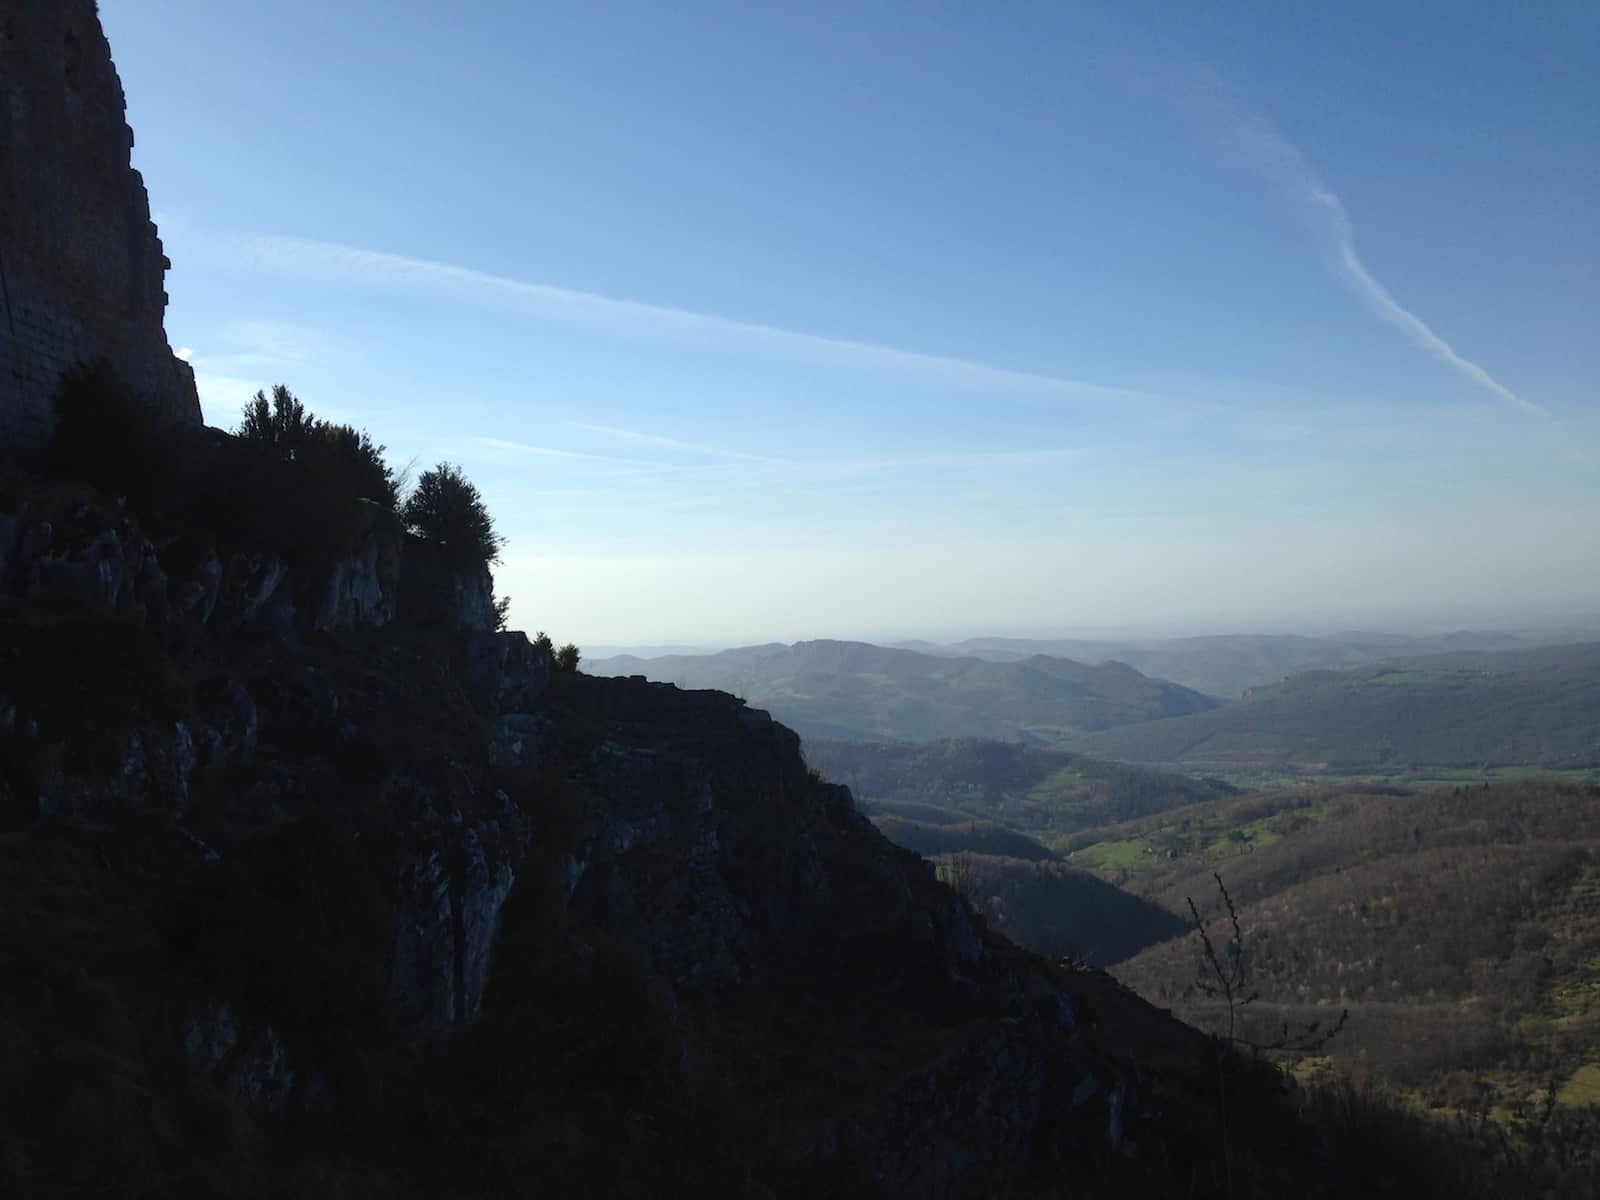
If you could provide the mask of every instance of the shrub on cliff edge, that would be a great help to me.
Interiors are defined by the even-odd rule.
[[[265,392],[259,390],[245,406],[240,425],[236,431],[238,437],[285,461],[293,461],[315,431],[318,423],[315,417],[307,412],[303,403],[282,383],[273,386],[270,402]]]
[[[458,569],[471,569],[497,562],[506,539],[495,531],[493,521],[476,488],[458,468],[446,461],[419,477],[416,487],[401,510],[402,518],[415,534],[442,547],[448,561]]]
[[[245,407],[236,434],[240,441],[282,464],[293,464],[291,469],[324,495],[370,500],[392,511],[398,506],[399,483],[383,458],[384,446],[375,444],[366,431],[346,424],[337,424],[317,419],[284,384],[274,385],[270,399],[260,390]]]

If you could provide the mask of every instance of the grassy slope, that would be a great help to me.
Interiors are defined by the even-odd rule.
[[[860,643],[816,641],[742,648],[713,655],[640,660],[628,657],[585,663],[587,672],[604,675],[639,674],[691,688],[712,688],[733,692],[809,737],[916,740],[953,735],[970,735],[1056,744],[1081,733],[1206,710],[1218,702],[1174,683],[1148,678],[1117,662],[1095,666],[1042,656],[1006,663],[928,655]]]
[[[1225,709],[1115,729],[1079,739],[1078,746],[1090,752],[1131,761],[1168,764],[1240,778],[1275,774],[1425,773],[1428,768],[1470,769],[1522,765],[1551,769],[1600,768],[1600,642],[1525,651],[1439,655],[1341,671],[1311,671],[1249,695],[1243,702]]]

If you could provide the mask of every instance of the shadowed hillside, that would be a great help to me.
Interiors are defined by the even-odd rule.
[[[824,640],[739,648],[714,655],[649,659],[617,658],[584,664],[590,673],[615,676],[641,674],[653,680],[728,691],[770,712],[806,737],[915,740],[956,735],[1025,739],[1053,745],[1080,733],[1203,711],[1218,702],[1181,686],[1148,678],[1120,663],[1095,666],[1038,655],[1012,664],[933,656],[861,643]]]
[[[1107,884],[1086,871],[1060,863],[1041,839],[1235,792],[1228,785],[1097,760],[1067,752],[973,738],[954,738],[922,743],[863,743],[812,739],[805,744],[807,760],[829,778],[848,783],[873,822],[890,840],[936,861],[940,869],[1000,931],[1022,945],[1051,957],[1078,956],[1099,966],[1115,962],[1182,931],[1183,923],[1158,907]]]
[[[1095,966],[1110,966],[1185,932],[1186,922],[1163,907],[1105,882],[1091,872],[1060,862],[959,852],[936,858],[940,874],[966,895],[991,926],[1020,945],[1052,959],[1079,961]],[[900,841],[896,827],[880,821],[880,827],[893,840]]]

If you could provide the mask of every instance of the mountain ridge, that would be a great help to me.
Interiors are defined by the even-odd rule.
[[[1471,651],[1385,661],[1352,669],[1307,671],[1254,690],[1237,704],[1209,712],[1097,732],[1078,739],[1078,749],[1112,758],[1223,774],[1280,769],[1309,772],[1518,765],[1570,770],[1600,766],[1600,642],[1491,652]]]
[[[729,691],[771,711],[806,737],[915,740],[948,735],[1017,737],[1045,744],[1060,743],[1080,732],[1151,717],[1177,715],[1214,707],[1219,701],[1166,681],[1150,679],[1123,663],[1092,666],[1039,654],[1011,663],[934,656],[867,643],[820,639],[791,644],[773,643],[730,649],[708,656],[673,656],[650,660],[627,658],[586,662],[586,669],[598,675],[639,675],[688,687],[711,687]]]
[[[1087,662],[1124,661],[1145,674],[1176,682],[1213,696],[1235,699],[1250,687],[1279,681],[1286,676],[1305,669],[1357,666],[1397,656],[1460,650],[1504,649],[1533,646],[1541,643],[1494,631],[1461,630],[1443,634],[1420,636],[1352,631],[1319,636],[1283,634],[1224,634],[1155,639],[1024,639],[981,637],[945,644],[922,641],[895,643],[930,654],[986,657],[1000,662],[1036,653],[1057,654]]]

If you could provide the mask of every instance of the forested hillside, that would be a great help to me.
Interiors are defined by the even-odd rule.
[[[1252,687],[1277,682],[1291,674],[1308,670],[1353,667],[1398,657],[1464,651],[1501,650],[1529,644],[1511,636],[1493,632],[1459,631],[1453,633],[1416,637],[1383,633],[1349,632],[1320,637],[1274,634],[1237,634],[1133,640],[975,638],[947,645],[924,642],[901,643],[904,647],[926,653],[979,657],[1001,662],[1018,660],[1038,654],[1065,657],[1093,664],[1113,660],[1124,662],[1145,674],[1176,682],[1214,696],[1236,698]]]
[[[950,820],[992,821],[1043,839],[1080,829],[1110,824],[1188,804],[1233,795],[1236,789],[1220,781],[1155,770],[1037,746],[976,738],[948,738],[919,743],[889,742],[869,743],[810,738],[804,742],[808,761],[831,779],[849,785],[859,801],[873,814],[940,823]]]
[[[643,674],[652,680],[729,691],[780,719],[808,738],[916,740],[966,734],[1058,745],[1078,733],[1207,710],[1218,702],[1189,689],[1145,676],[1122,664],[1091,665],[1041,656],[1010,664],[934,656],[854,642],[818,641],[739,648],[714,655],[649,659],[617,658],[585,664],[590,673],[609,675]]]
[[[1546,769],[1600,768],[1600,642],[1493,653],[1473,652],[1405,659],[1343,671],[1312,671],[1254,691],[1239,703],[1223,709],[1125,727],[1082,737],[1075,746],[1095,754],[1130,761],[1165,764],[1232,777],[1284,774],[1392,773],[1403,776],[1428,767],[1468,768],[1525,765]]]
[[[1269,1041],[1284,1024],[1329,1023],[1347,1007],[1350,1026],[1327,1047],[1334,1063],[1359,1077],[1369,1072],[1403,1085],[1431,1104],[1457,1108],[1527,1099],[1554,1079],[1565,1100],[1600,1101],[1592,1064],[1600,1062],[1600,788],[1531,782],[1406,794],[1358,794],[1305,790],[1184,809],[1065,841],[1070,859],[1182,916],[1191,897],[1214,919],[1213,939],[1228,941],[1228,926],[1212,871],[1219,872],[1237,907],[1254,1001],[1245,1011],[1248,1035]],[[1145,996],[1213,1029],[1224,1015],[1217,1001],[1196,992],[1198,947],[1192,935],[1152,947],[1117,969],[1120,977]]]

